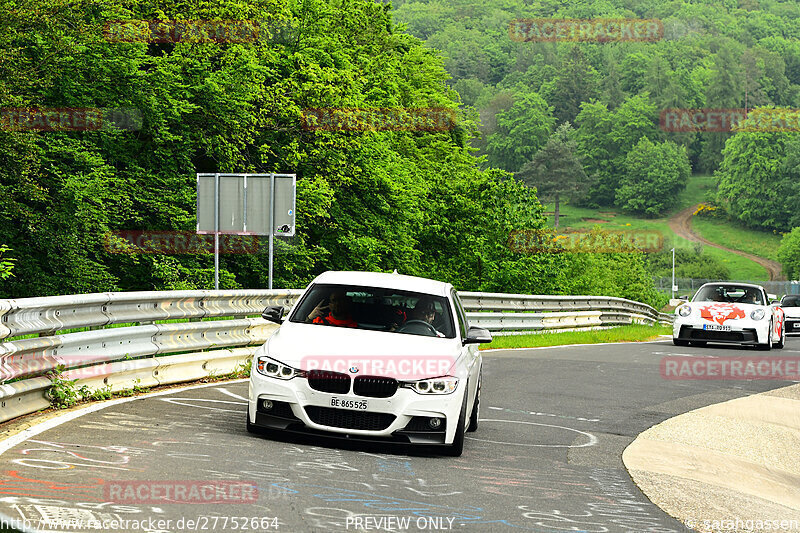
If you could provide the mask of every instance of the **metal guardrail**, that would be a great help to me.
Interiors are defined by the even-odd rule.
[[[704,284],[709,282],[742,283],[749,283],[763,286],[768,293],[774,294],[779,298],[784,295],[789,294],[800,294],[800,281],[787,281],[731,280],[691,278],[675,278],[674,283],[678,288],[676,295],[685,295],[691,297]],[[672,278],[666,277],[654,277],[655,288],[660,292],[670,293],[672,284]]]
[[[303,290],[182,291],[103,293],[6,300],[0,300],[0,340],[14,338],[0,343],[0,422],[48,407],[47,391],[52,381],[42,375],[60,367],[66,380],[77,379],[76,387],[126,389],[195,380],[213,374],[229,373],[246,362],[278,326],[259,318],[249,318],[271,305],[293,306]],[[583,296],[538,296],[513,294],[464,292],[460,294],[471,324],[484,327],[496,333],[609,326],[635,323],[671,323],[672,315],[661,314],[645,304],[619,298]],[[87,327],[89,331],[63,333],[59,331]]]
[[[459,295],[466,310],[470,324],[486,328],[497,333],[520,331],[562,329],[584,327],[624,325],[633,323],[656,324],[672,324],[673,315],[660,313],[649,305],[621,298],[588,296],[560,296],[493,293],[461,292]]]

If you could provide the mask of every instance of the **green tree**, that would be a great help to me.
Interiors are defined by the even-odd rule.
[[[780,133],[759,131],[757,120],[752,113],[742,124],[743,128],[757,131],[737,131],[725,145],[722,162],[719,171],[715,174],[718,184],[718,200],[726,206],[729,213],[750,227],[783,230],[789,230],[789,219],[797,209],[786,201],[798,197],[790,180],[785,179],[787,175],[798,170],[797,165],[800,147],[796,141],[792,142],[790,152],[793,158],[785,160],[786,146],[793,136],[789,133]]]
[[[661,143],[654,143],[644,136],[627,155],[624,166],[624,175],[616,195],[616,204],[625,211],[641,214],[650,217],[658,216],[676,203],[679,194],[686,186],[691,170],[685,148],[668,141]]]
[[[514,103],[510,109],[498,113],[496,120],[497,128],[487,139],[487,151],[489,158],[489,162],[493,165],[512,172],[516,171],[531,158],[546,142],[555,125],[555,119],[552,114],[552,107],[536,92],[516,92],[514,96]]]
[[[675,248],[675,272],[677,278],[693,278],[719,280],[730,279],[730,269],[720,260],[704,252],[703,246],[698,243],[693,249],[681,248]],[[672,253],[668,248],[662,251],[646,254],[646,263],[648,271],[657,277],[670,277],[672,273]]]
[[[791,232],[784,234],[777,252],[777,256],[783,267],[783,273],[790,279],[800,279],[800,227],[794,227]]]
[[[726,40],[720,47],[719,51],[715,56],[708,88],[706,94],[706,107],[727,109],[744,107],[744,73],[739,55],[735,52],[732,41]],[[701,168],[708,173],[718,168],[722,160],[721,152],[731,134],[726,132],[706,132],[701,134],[703,140],[700,161]]]
[[[6,252],[11,251],[8,247],[4,245],[0,245],[0,280],[5,280],[13,275],[13,268],[15,260],[12,258],[7,257],[3,257]]]
[[[649,100],[648,94],[629,97],[620,107],[613,111],[609,111],[606,105],[596,102],[584,103],[577,119],[576,140],[579,154],[583,157],[585,171],[594,182],[588,196],[589,202],[601,205],[613,205],[620,179],[623,173],[623,167],[626,155],[643,136],[656,139],[660,136],[656,128],[658,121],[656,108]]]
[[[612,296],[631,299],[645,303],[659,309],[666,304],[666,298],[656,291],[652,279],[646,269],[643,253],[632,252],[628,253],[585,253],[565,254],[569,259],[564,269],[558,273],[559,294],[587,294]]]
[[[621,86],[621,80],[618,66],[613,60],[608,66],[608,72],[602,82],[602,101],[608,105],[609,109],[613,110],[619,106],[624,101],[625,95]]]
[[[558,127],[548,140],[545,146],[540,149],[531,161],[525,164],[515,176],[530,187],[535,187],[540,199],[552,199],[555,203],[555,228],[559,227],[560,200],[565,199],[573,199],[581,197],[586,193],[590,185],[580,160],[576,153],[577,144],[574,139],[574,131],[568,121]]]
[[[547,100],[554,108],[554,114],[559,123],[573,122],[580,111],[581,103],[591,101],[599,96],[600,79],[598,74],[586,58],[579,46],[573,46],[569,51],[562,64],[556,79],[552,85],[552,89],[546,96]]]

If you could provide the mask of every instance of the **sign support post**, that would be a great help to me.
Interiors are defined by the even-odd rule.
[[[214,289],[219,291],[219,209],[219,173],[216,173],[214,187],[215,187],[214,202]]]
[[[275,229],[274,218],[275,175],[273,172],[270,176],[270,197],[271,201],[270,212],[270,218],[269,227],[270,225],[269,237],[268,280],[268,289],[273,290],[273,269],[274,247],[274,235]]]
[[[671,294],[671,298],[674,299],[675,297],[676,286],[675,283],[675,249],[674,247],[671,249],[672,253],[672,279]]]
[[[295,235],[296,174],[251,174],[197,173],[197,233],[214,234],[214,289],[219,291],[219,256],[221,252],[220,234],[249,235],[267,235],[269,243],[268,270],[268,279],[269,289],[273,288],[273,266],[275,251],[275,236],[291,237]]]

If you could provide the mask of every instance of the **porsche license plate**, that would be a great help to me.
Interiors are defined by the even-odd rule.
[[[332,397],[330,403],[331,407],[358,410],[368,410],[368,402],[365,400],[356,400],[344,399],[336,397]]]
[[[703,327],[704,330],[721,331],[731,331],[731,326],[726,325],[712,324],[704,324]]]

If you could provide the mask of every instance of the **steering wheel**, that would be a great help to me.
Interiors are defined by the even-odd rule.
[[[408,326],[420,325],[425,327],[429,332],[431,336],[436,336],[437,332],[436,328],[430,324],[422,320],[418,320],[409,320],[402,325],[398,330],[398,332],[404,332],[408,330],[414,328],[408,328]]]

